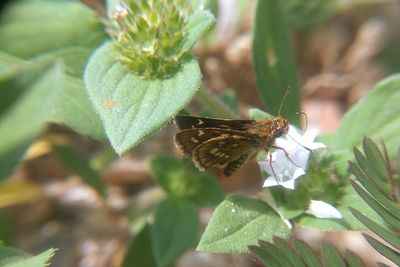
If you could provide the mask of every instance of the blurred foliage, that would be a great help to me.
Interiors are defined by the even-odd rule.
[[[166,154],[164,155],[159,155],[152,158],[150,162],[152,175],[160,186],[172,197],[184,200],[203,207],[212,207],[220,203],[223,199],[223,192],[213,176],[207,173],[199,172],[191,163],[186,160],[182,161],[178,161],[171,156]]]
[[[286,17],[288,23],[291,28],[300,29],[305,29],[315,27],[324,22],[332,16],[335,12],[338,7],[339,0],[284,0],[286,1],[281,1],[283,10],[284,10]]]
[[[288,36],[288,32],[281,5],[282,1],[276,0],[259,0],[256,7],[254,25],[253,48],[252,46],[254,70],[259,91],[271,114],[276,115],[282,115],[288,118],[291,123],[297,125],[299,124],[299,118],[296,114],[300,109],[300,86],[297,74],[296,65]],[[290,92],[285,99],[286,91]],[[282,111],[280,109],[282,104]]]

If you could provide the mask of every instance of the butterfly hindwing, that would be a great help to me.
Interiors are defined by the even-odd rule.
[[[226,167],[223,170],[224,175],[226,176],[230,176],[240,168],[244,163],[251,155],[249,154],[243,153],[239,158],[228,163]]]
[[[250,134],[243,132],[232,130],[216,128],[196,128],[194,129],[189,129],[183,130],[175,134],[174,139],[175,143],[183,152],[186,156],[191,156],[194,149],[205,142],[217,137],[221,137],[226,138],[234,136],[249,136],[248,138],[252,137],[257,138]]]
[[[244,135],[234,135],[227,137],[216,137],[197,146],[193,151],[192,156],[194,161],[199,169],[207,169],[214,166],[223,169],[231,163],[233,164],[227,169],[236,169],[241,166],[248,157],[256,152],[258,144],[257,140]],[[227,170],[228,174],[232,172]]]

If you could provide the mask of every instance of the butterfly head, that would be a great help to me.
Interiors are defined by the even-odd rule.
[[[283,118],[280,116],[279,116],[273,119],[273,136],[276,138],[280,137],[283,135],[288,133],[289,129],[289,124],[287,119]]]

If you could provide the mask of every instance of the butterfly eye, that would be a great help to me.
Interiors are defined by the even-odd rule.
[[[275,130],[280,130],[280,128],[279,124],[277,120],[272,121],[274,122],[274,126]]]

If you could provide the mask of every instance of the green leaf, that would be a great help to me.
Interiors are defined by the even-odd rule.
[[[34,267],[45,267],[49,265],[50,260],[54,255],[57,249],[49,249],[36,256],[31,256],[21,251],[11,248],[4,247],[0,247],[0,266],[5,267],[27,267],[25,266]]]
[[[249,251],[250,251],[255,254],[255,255],[261,262],[267,266],[272,267],[279,267],[281,266],[278,261],[274,258],[270,251],[267,250],[263,248],[256,246],[250,246],[248,247]]]
[[[268,266],[287,267],[293,266],[298,267],[320,267],[324,266],[329,267],[364,267],[362,261],[355,255],[349,251],[347,251],[345,261],[340,255],[336,249],[327,243],[323,243],[320,251],[315,252],[322,257],[321,258],[324,263],[322,266],[320,261],[316,256],[311,248],[303,241],[299,240],[295,240],[294,245],[291,241],[287,241],[279,238],[274,238],[274,243],[264,241],[260,241],[260,246],[250,246],[249,250],[253,252],[261,262]]]
[[[400,248],[400,239],[395,235],[393,235],[393,232],[388,230],[367,217],[358,211],[351,208],[351,211],[357,219],[382,238],[392,245],[397,248]]]
[[[211,26],[215,21],[213,14],[206,10],[197,9],[193,14],[188,17],[188,20],[183,30],[186,31],[187,34],[182,45],[182,52],[186,52],[190,50],[195,44],[198,40]]]
[[[158,79],[144,80],[130,72],[128,68],[116,61],[117,55],[113,48],[111,43],[107,43],[96,51],[90,60],[85,72],[85,81],[91,101],[102,119],[107,136],[116,152],[122,154],[148,136],[166,124],[180,110],[187,104],[197,91],[201,76],[197,60],[191,59],[185,62],[178,73],[172,77],[164,79]]]
[[[94,12],[81,3],[61,0],[57,1],[49,1],[15,1],[16,3],[9,6],[2,14],[0,28],[0,49],[12,55],[26,59],[32,58],[37,55],[68,47],[92,47],[98,45],[106,36],[101,22]]]
[[[332,148],[338,151],[346,151],[348,159],[353,146],[359,146],[364,136],[368,136],[374,140],[385,140],[388,150],[389,155],[392,156],[396,155],[398,145],[400,142],[400,128],[400,116],[397,115],[400,113],[400,73],[389,77],[380,82],[364,97],[346,113],[336,136],[332,141]]]
[[[384,220],[386,222],[392,226],[396,231],[400,231],[400,220],[397,218],[391,213],[388,210],[381,206],[381,204],[374,198],[369,194],[363,190],[360,186],[353,182],[352,183],[352,184],[354,188],[357,192],[371,208],[373,208]]]
[[[33,64],[28,61],[23,60],[17,57],[15,57],[9,54],[0,51],[0,81],[3,81],[11,78],[21,73],[26,69],[33,68],[35,64]]]
[[[155,262],[154,256],[152,252],[152,245],[151,240],[150,225],[146,224],[144,228],[134,237],[129,246],[124,258],[123,262],[122,267],[158,267]]]
[[[295,246],[306,264],[306,266],[313,267],[321,267],[321,265],[318,259],[315,255],[311,248],[304,242],[300,240],[296,240],[295,242]]]
[[[365,179],[369,179],[374,185],[374,186],[378,188],[376,189],[382,191],[386,194],[390,192],[391,189],[389,184],[385,181],[386,177],[380,177],[378,172],[376,170],[368,161],[360,151],[355,147],[353,150],[354,155],[359,165],[365,174]]]
[[[194,167],[192,163],[186,160],[182,161],[178,161],[171,156],[165,154],[156,156],[151,159],[150,163],[152,175],[157,181],[160,186],[173,197],[183,198],[195,204],[205,207],[218,205],[223,199],[223,193],[221,188],[218,184],[213,176],[206,172],[200,172]]]
[[[339,0],[309,0],[305,1],[299,0],[286,0],[282,2],[282,6],[288,22],[290,26],[296,29],[305,29],[309,28],[314,27],[324,22],[333,15],[339,5],[338,4]]]
[[[158,267],[164,267],[168,266],[176,260],[176,258],[189,248],[193,246],[197,238],[199,223],[196,210],[189,204],[185,202],[170,198],[168,198],[159,204],[156,211],[154,223],[151,227],[151,238],[153,246],[153,251]]]
[[[62,64],[57,64],[47,71],[37,77],[35,81],[30,83],[30,87],[25,89],[13,105],[4,112],[0,118],[0,137],[2,141],[0,144],[0,179],[4,177],[17,163],[28,146],[41,130],[44,122],[55,122],[65,124],[81,134],[89,135],[100,140],[103,135],[101,123],[94,111],[83,87],[82,81],[68,76],[64,74],[64,70]]]
[[[321,249],[323,261],[324,261],[326,266],[333,267],[346,267],[345,263],[342,260],[336,249],[330,245],[326,243],[323,243]]]
[[[15,230],[15,223],[11,221],[11,220],[3,210],[1,211],[0,212],[0,247],[4,245],[4,244],[8,244],[12,243],[15,239],[16,235]]]
[[[369,138],[364,138],[362,143],[363,147],[363,150],[368,161],[368,163],[371,167],[371,169],[375,170],[377,176],[383,181],[387,182],[388,172],[384,158],[377,145]]]
[[[234,194],[227,197],[216,209],[198,245],[197,250],[220,253],[242,253],[247,252],[247,246],[257,244],[258,239],[269,240],[274,236],[286,237],[290,235],[290,230],[276,212],[262,200],[248,198],[244,196]]]
[[[106,194],[106,185],[105,183],[97,172],[90,167],[89,161],[76,151],[70,147],[58,145],[54,145],[53,150],[55,154],[61,162],[63,164],[70,170],[81,177],[84,182],[95,189],[100,195],[105,196]]]
[[[299,117],[295,115],[300,109],[299,82],[297,75],[295,62],[289,41],[288,32],[279,0],[260,0],[257,2],[254,27],[253,54],[254,68],[257,82],[260,94],[267,105],[272,114],[278,115],[280,106],[284,98],[286,90],[290,87],[290,92],[283,104],[283,115],[289,118],[289,121],[296,124],[299,122]]]
[[[248,111],[248,113],[250,118],[254,120],[261,120],[274,117],[272,115],[264,111],[257,108],[253,108]]]
[[[345,260],[348,267],[364,267],[364,265],[360,258],[352,252],[350,250],[346,250]]]
[[[379,190],[375,184],[371,181],[361,169],[360,166],[350,161],[349,164],[349,171],[356,176],[356,177],[360,182],[366,189],[369,192],[380,202],[388,206],[393,206],[393,204],[389,198]]]
[[[377,251],[387,258],[392,261],[398,266],[400,266],[400,254],[397,249],[397,251],[381,243],[381,242],[374,238],[366,234],[363,234],[364,237],[370,245],[374,247]]]
[[[293,267],[298,267],[294,265],[293,265],[289,259],[288,259],[286,254],[280,248],[274,244],[265,241],[261,241],[261,239],[259,242],[261,247],[269,253],[270,257],[271,257],[280,265],[278,266]]]
[[[305,267],[304,263],[303,262],[297,253],[293,253],[293,250],[286,240],[282,239],[283,238],[274,237],[273,240],[275,245],[279,247],[282,251],[283,250],[285,256],[289,258],[290,262],[296,267]]]

